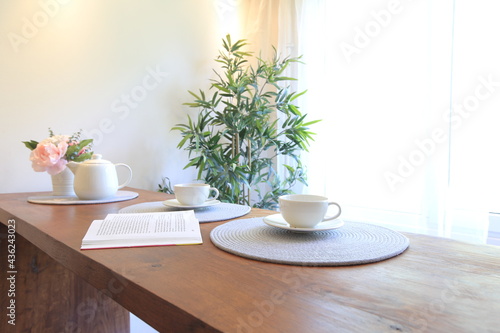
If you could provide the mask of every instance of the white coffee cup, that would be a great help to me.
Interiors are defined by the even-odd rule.
[[[209,200],[215,200],[219,196],[219,192],[216,188],[212,187],[208,184],[200,183],[187,183],[185,184],[178,184],[174,185],[174,193],[176,198],[178,202],[184,205],[194,206],[201,205]],[[209,195],[214,192],[213,196]]]
[[[317,195],[305,194],[292,194],[279,197],[280,212],[285,221],[289,223],[291,227],[300,228],[312,228],[321,222],[332,220],[341,215],[341,209],[340,205],[332,201],[329,201],[327,197]],[[325,216],[330,205],[337,206],[338,210],[337,214],[330,216]]]

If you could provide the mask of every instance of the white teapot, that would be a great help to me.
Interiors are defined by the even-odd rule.
[[[132,178],[132,169],[127,165],[122,163],[114,164],[109,161],[102,159],[102,155],[98,154],[94,154],[91,159],[78,163],[71,161],[67,165],[74,174],[74,190],[79,199],[84,200],[98,200],[110,198],[116,195],[118,190],[128,185]],[[120,166],[129,169],[129,177],[125,182],[119,185],[116,168]]]

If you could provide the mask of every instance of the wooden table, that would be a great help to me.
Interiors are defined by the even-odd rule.
[[[500,332],[500,249],[493,246],[471,244],[423,235],[406,234],[410,239],[410,248],[400,256],[378,263],[348,267],[302,267],[267,263],[242,258],[217,249],[209,239],[210,230],[224,222],[201,223],[204,245],[80,251],[81,241],[91,222],[129,205],[171,198],[166,194],[133,189],[128,189],[139,193],[138,199],[110,204],[64,206],[32,204],[26,201],[28,196],[44,193],[0,194],[0,217],[2,230],[1,285],[1,332],[23,331],[42,332],[124,332],[128,330],[128,310],[161,332],[453,332]],[[15,224],[15,274],[8,274],[7,235]],[[7,323],[10,299],[15,299],[15,328]],[[15,275],[15,297],[7,297],[8,289],[14,287],[7,278]],[[264,216],[273,212],[254,210],[243,218]]]

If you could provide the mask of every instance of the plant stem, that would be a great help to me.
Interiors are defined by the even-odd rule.
[[[251,156],[252,158],[251,150],[252,148],[250,139],[248,139],[247,142],[247,162],[250,169],[251,170],[252,165],[252,161]],[[251,194],[251,190],[249,187],[247,190],[247,197],[248,203],[250,206]]]

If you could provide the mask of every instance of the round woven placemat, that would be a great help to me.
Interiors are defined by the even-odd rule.
[[[195,215],[200,223],[220,221],[240,217],[249,213],[251,209],[250,207],[236,204],[224,203],[219,204],[207,207],[194,209]],[[133,205],[122,208],[118,213],[134,213],[157,212],[179,211],[180,209],[172,207],[168,207],[163,204],[162,200],[157,202],[147,202]]]
[[[266,225],[261,218],[251,218],[240,220],[230,221],[213,229],[210,235],[211,241],[219,248],[230,253],[247,258],[267,262],[306,266],[340,266],[364,264],[384,260],[399,255],[409,247],[409,239],[398,232],[382,227],[364,223],[354,222],[346,222],[344,226],[338,229],[306,233],[298,233]]]

